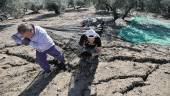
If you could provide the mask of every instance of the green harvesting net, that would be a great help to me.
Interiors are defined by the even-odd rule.
[[[118,35],[122,37],[124,39],[128,41],[136,44],[145,43],[151,43],[163,45],[170,45],[170,24],[161,22],[157,20],[145,17],[136,17],[132,19],[132,20],[128,26],[121,29],[119,34]]]

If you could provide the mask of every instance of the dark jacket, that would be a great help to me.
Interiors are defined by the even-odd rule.
[[[95,39],[93,43],[94,44],[89,44],[88,38],[85,34],[81,36],[79,43],[80,46],[84,46],[85,44],[85,47],[92,48],[97,47],[101,47],[101,41],[100,37],[95,37]]]

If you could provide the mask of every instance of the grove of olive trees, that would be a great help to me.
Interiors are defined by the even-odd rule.
[[[95,6],[96,10],[104,10],[112,13],[114,20],[118,19],[119,18],[125,19],[131,11],[135,11],[150,12],[156,13],[168,18],[170,17],[170,0],[0,0],[0,14],[7,14],[16,18],[18,18],[23,17],[25,13],[27,10],[28,9],[33,11],[33,13],[39,13],[39,10],[43,10],[46,9],[50,11],[54,11],[56,14],[60,14],[60,12],[65,10],[67,8],[71,8],[78,9],[84,7]]]
[[[121,18],[123,19],[129,14],[131,10],[136,11],[150,12],[159,14],[164,16],[168,18],[170,17],[170,0],[93,0],[93,4],[94,4],[96,9],[98,10],[102,10],[111,11],[115,21],[116,19]]]

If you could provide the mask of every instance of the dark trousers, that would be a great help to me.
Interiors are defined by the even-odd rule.
[[[50,66],[47,60],[47,54],[51,55],[52,56],[56,59],[62,62],[64,61],[64,57],[63,53],[62,53],[55,48],[55,46],[53,46],[47,50],[43,52],[36,51],[36,61],[41,67],[42,68],[43,68],[45,72],[50,72]]]

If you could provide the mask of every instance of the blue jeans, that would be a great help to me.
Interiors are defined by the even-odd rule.
[[[56,59],[62,62],[64,61],[64,57],[63,53],[62,53],[55,48],[55,46],[53,46],[47,50],[43,52],[36,51],[36,61],[41,67],[42,68],[43,68],[45,72],[50,72],[50,66],[47,60],[47,54],[51,55],[52,56]]]

